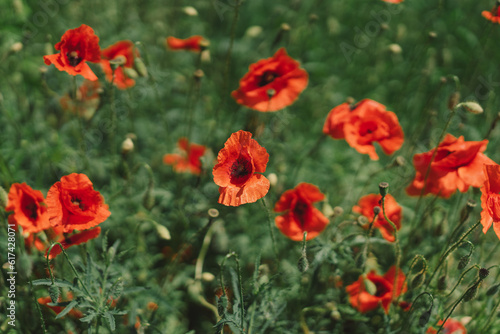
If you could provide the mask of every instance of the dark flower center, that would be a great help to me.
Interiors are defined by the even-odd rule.
[[[264,72],[260,79],[259,84],[258,82],[259,87],[262,87],[272,82],[276,78],[279,76],[278,74],[272,71],[268,71]]]
[[[306,217],[309,207],[310,206],[306,203],[299,200],[296,204],[293,210],[302,227],[305,225],[306,221]]]
[[[37,205],[34,203],[29,203],[31,204],[27,205],[26,210],[27,210],[29,215],[28,215],[30,219],[36,220],[38,216],[37,211]]]
[[[72,198],[71,200],[72,204],[77,206],[83,211],[85,210],[85,206],[80,199],[76,198]]]
[[[231,183],[236,184],[242,184],[246,182],[253,172],[251,160],[248,154],[240,154],[236,161],[232,164],[230,172],[231,173],[230,178],[231,176]]]
[[[374,282],[374,283],[376,287],[376,291],[375,296],[377,297],[381,297],[387,293],[390,292],[390,288],[385,284],[381,282]]]
[[[83,59],[79,57],[78,53],[75,51],[70,51],[72,52],[68,52],[66,55],[70,65],[74,67],[78,65]]]
[[[367,122],[363,124],[360,130],[360,133],[362,136],[373,133],[374,132],[377,130],[377,123],[372,121],[371,122]]]

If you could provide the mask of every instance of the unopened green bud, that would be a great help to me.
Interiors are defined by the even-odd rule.
[[[446,275],[441,275],[443,276],[439,277],[437,285],[438,290],[445,290],[446,288]]]
[[[462,302],[467,302],[473,299],[477,296],[479,284],[474,284],[472,287],[467,290],[462,300],[464,301]]]
[[[425,272],[418,272],[412,280],[410,285],[412,289],[415,289],[421,286],[423,283],[425,279]]]
[[[58,301],[59,295],[60,297],[60,292],[59,287],[58,287],[55,285],[51,285],[48,290],[49,290],[49,295],[51,299],[52,303],[57,303]]]
[[[457,267],[458,270],[462,270],[469,264],[470,260],[470,256],[466,255],[467,256],[463,256],[460,260]]]
[[[431,315],[432,309],[432,308],[427,311],[423,313],[422,314],[419,318],[419,325],[421,326],[425,326],[429,321]]]
[[[380,194],[384,197],[388,194],[389,188],[389,183],[385,182],[381,182],[380,184],[379,182],[379,188]]]
[[[146,67],[142,59],[138,57],[135,57],[134,62],[134,67],[138,74],[142,77],[148,77],[148,72]]]
[[[299,258],[298,263],[298,268],[301,273],[303,273],[307,271],[309,267],[309,263],[305,254],[304,254]]]
[[[5,190],[0,186],[0,208],[4,209],[7,205],[8,201],[8,196]]]
[[[463,102],[459,104],[458,103],[457,107],[463,107],[465,110],[474,114],[479,114],[483,113],[484,110],[483,109],[477,102]]]
[[[488,296],[492,296],[496,294],[499,290],[500,288],[500,284],[495,284],[497,285],[494,285],[487,290],[486,295]]]

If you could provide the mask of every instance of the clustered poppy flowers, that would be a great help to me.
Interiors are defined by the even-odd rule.
[[[404,284],[405,280],[405,276],[401,269],[397,269],[397,280],[396,277],[396,267],[392,266],[383,276],[377,275],[374,270],[366,275],[361,275],[356,282],[346,287],[346,291],[349,296],[349,301],[353,307],[357,309],[359,312],[364,313],[377,309],[378,307],[382,307],[385,313],[388,314],[392,301],[399,296],[406,292],[407,288]],[[368,291],[367,285],[373,286],[373,291]],[[397,283],[397,287],[393,286]]]
[[[174,170],[179,173],[188,172],[197,175],[201,174],[202,168],[202,164],[200,158],[205,154],[206,148],[205,146],[192,143],[189,142],[188,139],[183,137],[178,140],[177,146],[179,147],[180,152],[179,154],[175,153],[169,154],[164,155],[163,162],[168,165],[172,165]]]
[[[97,237],[100,233],[101,229],[95,226],[106,220],[110,214],[108,208],[99,192],[94,190],[90,181],[86,175],[73,173],[62,178],[50,188],[46,200],[40,191],[34,190],[26,184],[13,183],[9,191],[8,200],[5,210],[14,212],[8,218],[10,223],[22,227],[25,235],[25,243],[28,247],[33,246],[39,250],[48,250],[49,242],[60,242],[64,248],[84,243]],[[49,257],[54,258],[62,251],[59,246],[54,246]],[[47,238],[41,239],[35,234],[44,231]]]
[[[385,106],[375,101],[369,99],[365,99],[356,104],[352,105],[344,103],[332,109],[328,115],[323,128],[323,133],[328,135],[335,139],[345,139],[348,144],[362,154],[368,154],[372,160],[378,160],[379,158],[373,145],[374,141],[380,145],[385,154],[389,155],[400,149],[404,141],[404,135],[395,112],[387,111]]]
[[[359,213],[366,217],[371,222],[374,217],[374,207],[380,207],[380,202],[383,197],[379,194],[369,194],[361,198],[356,206],[353,207],[353,212]],[[384,204],[387,217],[392,221],[398,230],[401,228],[402,213],[402,209],[391,194],[386,194]],[[379,229],[383,237],[390,242],[394,242],[395,238],[393,228],[385,218],[381,209],[376,218],[373,224],[374,227]],[[363,228],[368,228],[370,224],[366,224]]]
[[[447,134],[437,148],[431,150],[431,151],[414,155],[413,162],[416,172],[415,178],[412,182],[406,189],[407,194],[414,196],[433,194],[441,197],[448,198],[457,190],[461,192],[466,192],[470,186],[478,188],[484,183],[483,164],[496,164],[483,153],[486,149],[489,140],[475,141],[465,141],[463,136],[457,138],[450,134]]]
[[[112,82],[120,89],[126,89],[135,86],[135,80],[131,77],[129,75],[133,70],[135,59],[139,57],[139,52],[132,41],[126,40],[116,42],[116,43],[101,51],[101,55],[102,59],[100,63],[103,70],[106,76],[107,81]],[[117,62],[117,67],[113,70],[110,60],[111,61]]]
[[[281,48],[275,53],[273,57],[261,60],[256,63],[250,65],[248,73],[240,80],[239,88],[231,93],[237,103],[262,112],[270,112],[282,109],[294,103],[300,94],[306,87],[308,83],[308,74],[305,70],[301,68],[299,63],[288,55],[285,49]]]
[[[325,196],[320,191],[318,187],[312,184],[306,183],[301,183],[294,188],[284,192],[276,203],[274,209],[275,212],[285,212],[275,218],[276,225],[284,235],[295,241],[299,241],[303,240],[303,234],[307,231],[307,236],[306,240],[310,240],[318,236],[325,228],[329,224],[329,219],[322,214],[318,209],[314,207],[313,203],[324,200]]]
[[[252,203],[265,196],[270,188],[269,180],[260,173],[264,173],[269,159],[269,155],[264,147],[260,146],[252,137],[250,132],[239,130],[231,135],[219,152],[217,158],[217,163],[213,169],[214,182],[218,185],[220,194],[218,202],[227,206],[237,206],[248,203]]]

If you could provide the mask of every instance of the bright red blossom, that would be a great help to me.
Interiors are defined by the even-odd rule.
[[[49,190],[46,201],[50,218],[50,222],[53,227],[63,226],[65,234],[76,229],[81,231],[95,226],[101,223],[107,219],[111,213],[109,212],[108,208],[99,192],[94,190],[92,183],[85,174],[78,174],[75,173],[62,177],[60,182],[55,183]]]
[[[401,3],[405,0],[381,0],[388,3],[399,4],[397,3]]]
[[[69,247],[82,244],[87,242],[90,240],[97,238],[100,235],[101,229],[99,226],[92,229],[81,231],[83,232],[76,233],[67,238],[63,238],[59,241],[62,245],[65,250]],[[60,245],[55,245],[52,249],[50,253],[49,258],[50,259],[54,258],[62,252]]]
[[[180,173],[185,172],[189,172],[193,174],[199,175],[201,173],[201,169],[202,165],[200,159],[205,153],[206,147],[202,145],[194,144],[189,142],[187,138],[180,138],[177,144],[181,152],[180,154],[166,154],[163,158],[163,162],[168,165],[172,165],[174,170],[175,171]]]
[[[134,67],[134,62],[136,57],[139,57],[139,52],[132,41],[124,40],[116,43],[101,51],[101,66],[106,76],[107,81],[112,82],[120,89],[126,89],[135,86],[135,80],[127,75],[124,68],[128,68],[130,69]],[[113,71],[110,60],[118,60],[120,57],[123,63]]]
[[[441,333],[446,334],[465,334],[467,333],[466,329],[462,323],[461,322],[451,318],[449,318],[444,325],[442,330]],[[426,332],[426,334],[437,334],[437,329],[430,327]],[[443,320],[441,320],[437,323],[438,328],[443,324]]]
[[[205,40],[202,36],[198,35],[196,35],[185,39],[181,39],[174,37],[171,36],[166,39],[167,46],[172,50],[185,50],[197,52],[201,51],[201,47],[200,42],[204,41]]]
[[[62,37],[60,42],[55,45],[55,49],[61,52],[57,54],[43,56],[46,65],[54,64],[59,71],[65,71],[71,75],[81,75],[85,78],[93,81],[97,80],[97,76],[93,72],[85,61],[96,63],[100,62],[101,57],[100,55],[99,38],[94,34],[94,30],[83,23],[80,27],[73,29],[67,30]]]
[[[264,173],[269,159],[269,155],[265,148],[261,147],[254,139],[251,139],[252,133],[241,130],[232,134],[218,154],[217,158],[218,162],[213,169],[214,181],[219,187],[220,196],[218,202],[228,206],[237,206],[247,203],[252,203],[265,196],[269,190],[270,184],[267,178],[262,175],[257,173]]]
[[[307,231],[307,241],[316,237],[322,232],[329,222],[329,219],[324,216],[320,211],[313,206],[314,202],[322,201],[325,197],[316,186],[308,183],[301,183],[293,189],[285,191],[275,205],[274,212],[285,212],[284,214],[276,217],[275,220],[276,225],[284,235],[295,241],[299,241],[303,240],[303,233]]]
[[[484,11],[482,12],[482,16],[494,23],[500,24],[500,6],[497,1],[497,3],[494,8],[490,11]]]
[[[308,74],[304,69],[300,68],[300,64],[288,55],[284,48],[280,48],[273,57],[261,60],[256,63],[250,65],[248,73],[240,80],[240,85],[238,89],[232,92],[232,96],[238,103],[262,112],[268,112],[280,110],[292,104],[306,87],[308,83]]]
[[[379,276],[372,271],[364,277],[364,275],[361,275],[358,280],[352,284],[347,286],[346,290],[349,295],[349,300],[352,306],[362,313],[368,312],[382,306],[386,314],[388,313],[392,300],[406,291],[406,285],[403,287],[405,276],[401,269],[397,270],[397,280],[395,280],[396,276],[396,267],[392,266],[384,276]],[[365,280],[366,280],[375,287],[374,295],[367,291]],[[397,281],[397,289],[394,288],[395,281]]]
[[[483,168],[485,179],[483,186],[481,188],[481,205],[482,209],[481,216],[481,223],[483,226],[483,233],[486,233],[492,225],[496,235],[500,238],[500,169],[500,165],[484,165]]]
[[[368,218],[370,222],[373,220],[374,216],[373,208],[377,206],[381,208],[380,201],[382,197],[380,194],[369,194],[361,198],[356,206],[353,207],[353,212],[359,213]],[[401,228],[402,210],[401,206],[396,201],[392,195],[388,194],[385,197],[385,208],[387,217],[392,221],[398,230]],[[379,229],[382,235],[387,241],[392,242],[395,240],[393,227],[385,219],[382,210],[380,212],[374,222],[374,227]],[[370,224],[367,224],[363,227],[368,228]]]
[[[413,162],[416,172],[415,178],[410,185],[406,188],[406,192],[410,195],[417,196],[421,194],[425,183],[424,195],[429,194],[434,194],[446,198],[450,197],[455,191],[466,192],[470,186],[479,188],[483,183],[485,177],[482,172],[483,164],[496,164],[483,154],[488,143],[488,140],[476,141],[465,141],[463,136],[457,138],[450,134],[447,134],[442,142],[438,145],[436,153],[433,160],[431,159],[436,148],[424,153],[414,155]],[[425,178],[430,163],[430,168],[427,180]]]
[[[30,186],[25,183],[14,183],[11,187],[8,196],[8,202],[5,208],[6,211],[13,211],[13,214],[9,218],[9,222],[22,226],[23,232],[30,233],[37,233],[50,227],[49,216],[47,212],[47,208],[44,202],[45,200],[43,194],[37,190],[33,190]]]
[[[348,144],[360,153],[369,155],[372,160],[378,160],[379,158],[373,145],[374,142],[378,142],[385,154],[389,155],[400,149],[404,141],[404,136],[402,128],[395,113],[386,110],[385,106],[375,101],[368,99],[364,99],[355,105],[351,105],[344,103],[332,109],[328,115],[323,128],[323,133],[328,135],[335,139],[345,139]]]

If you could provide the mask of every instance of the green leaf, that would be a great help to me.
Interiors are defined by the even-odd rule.
[[[114,331],[116,328],[115,320],[113,314],[109,313],[111,312],[106,312],[104,315],[104,316],[108,321],[111,331]]]
[[[74,287],[72,283],[66,280],[60,279],[55,279],[54,281],[54,285],[61,288],[68,288],[74,290]],[[35,286],[40,285],[45,285],[50,286],[52,285],[52,281],[49,279],[39,279],[34,281],[31,283]]]
[[[64,316],[69,312],[76,306],[78,305],[78,302],[75,300],[73,300],[57,315],[55,319],[58,319]]]
[[[89,323],[95,318],[96,314],[95,312],[90,312],[89,314],[84,317],[79,319],[81,322],[85,322]]]

